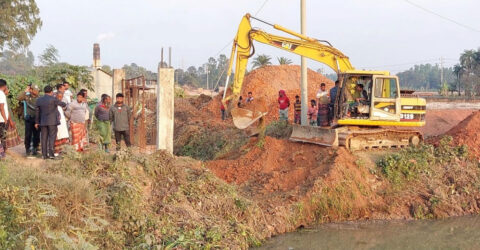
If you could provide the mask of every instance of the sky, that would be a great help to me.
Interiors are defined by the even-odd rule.
[[[217,57],[221,53],[228,55],[241,18],[244,14],[249,13],[264,20],[295,30],[300,31],[300,0],[105,0],[37,0],[43,25],[32,41],[30,48],[37,56],[50,44],[59,50],[61,61],[82,65],[92,65],[93,43],[100,43],[102,64],[117,68],[133,62],[154,71],[160,60],[161,48],[172,47],[172,67],[185,69],[192,65],[198,67],[207,61],[209,57]],[[385,70],[399,72],[421,63],[439,63],[441,57],[445,58],[445,66],[452,66],[457,62],[460,54],[466,49],[476,49],[480,47],[480,1],[476,0],[307,0],[307,36],[329,41],[335,47],[347,55],[355,68]],[[300,62],[299,56],[263,44],[255,44],[256,53],[270,55],[277,64],[276,58],[282,56],[292,59],[296,65]],[[458,23],[448,21],[407,3],[412,2]],[[275,34],[283,34],[261,23],[253,22],[254,26]],[[308,66],[314,70],[327,67],[309,59]]]

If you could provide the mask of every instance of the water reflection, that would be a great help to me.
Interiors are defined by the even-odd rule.
[[[293,250],[302,249],[480,249],[480,216],[469,216],[430,221],[397,221],[389,222],[383,221],[367,222],[326,224],[315,228],[287,234],[273,238],[259,249],[289,249]]]

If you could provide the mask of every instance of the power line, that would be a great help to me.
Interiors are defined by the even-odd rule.
[[[421,63],[436,62],[440,59],[437,58],[435,59],[429,59],[417,61],[401,63],[397,64],[385,65],[374,66],[358,67],[361,68],[376,68],[389,67],[402,66],[414,64]],[[453,60],[455,59],[451,59],[443,58],[444,62],[446,60]]]
[[[426,8],[413,2],[409,0],[404,0],[404,1],[413,6],[422,10],[426,12],[434,15],[440,18],[448,21],[467,29],[475,32],[479,32],[480,34],[480,30],[477,29],[473,27],[459,22],[448,17],[442,15]]]
[[[255,14],[256,17],[259,13],[264,7],[268,1],[269,0],[265,0],[263,4],[261,6],[257,11]]]
[[[258,10],[255,12],[255,16],[257,16],[263,9],[268,2],[270,0],[265,0]],[[215,54],[215,57],[219,55],[221,53],[228,47],[232,44],[232,41],[229,41],[226,45]]]
[[[216,57],[221,53],[229,46],[232,44],[232,41],[229,41],[225,46],[216,53],[214,57]]]

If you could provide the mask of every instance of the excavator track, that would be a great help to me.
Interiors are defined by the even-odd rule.
[[[423,141],[423,136],[419,131],[409,130],[402,130],[387,128],[370,128],[351,126],[345,126],[334,128],[324,128],[308,126],[293,125],[293,131],[290,140],[300,142],[310,143],[325,146],[337,147],[342,146],[351,151],[379,149],[402,148],[412,145],[417,145]]]
[[[416,146],[423,140],[423,136],[420,132],[412,130],[398,130],[378,128],[376,129],[350,130],[340,132],[338,136],[339,145],[344,146],[351,151],[378,149],[403,148],[413,145]]]

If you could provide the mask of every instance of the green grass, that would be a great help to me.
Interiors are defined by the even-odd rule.
[[[377,164],[390,182],[396,185],[400,185],[406,182],[417,178],[422,173],[429,174],[433,165],[450,163],[456,160],[465,160],[468,156],[468,149],[465,145],[457,146],[451,146],[452,137],[444,137],[440,142],[438,148],[428,144],[422,144],[416,147],[411,147],[401,150],[400,152],[388,155],[377,162]]]

